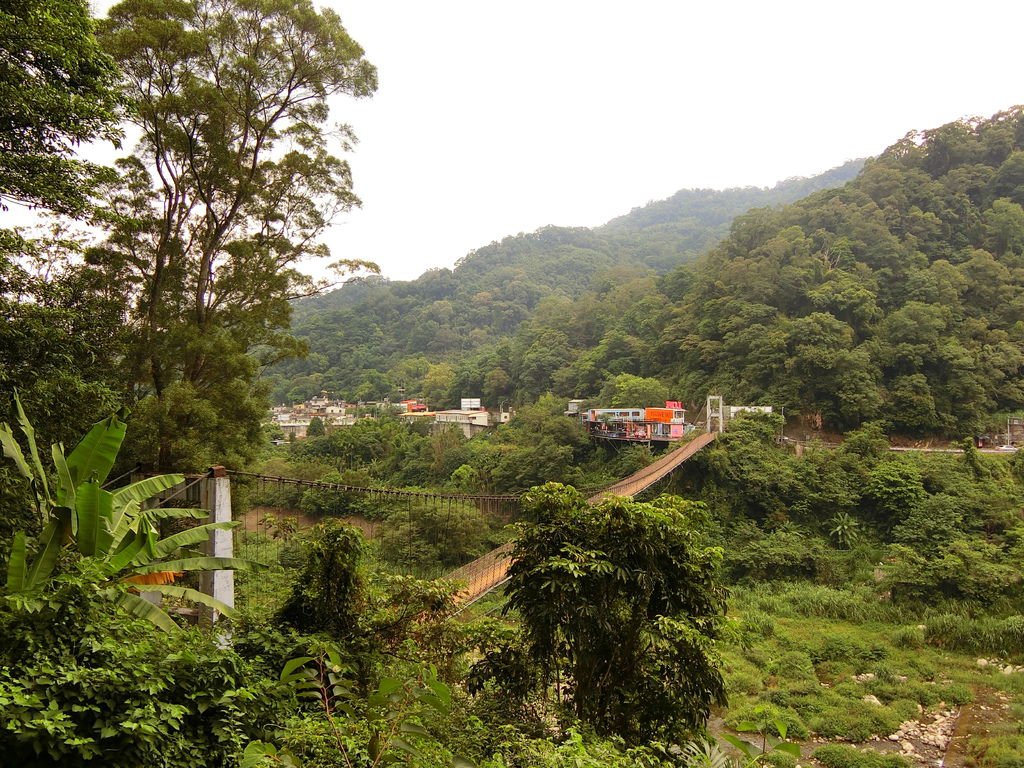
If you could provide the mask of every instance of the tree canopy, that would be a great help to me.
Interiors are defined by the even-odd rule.
[[[86,0],[8,0],[0,10],[0,208],[10,201],[70,213],[80,213],[85,209],[101,168],[73,155],[83,141],[117,137],[121,98],[116,86],[114,61],[101,49],[93,34],[94,25]]]
[[[987,119],[966,120],[908,135],[866,166],[856,179],[840,189],[820,192],[782,209],[754,211],[734,221],[730,236],[688,273],[689,288],[664,326],[659,348],[664,357],[658,372],[676,382],[685,395],[720,390],[731,402],[772,403],[842,430],[881,416],[900,432],[960,435],[981,429],[987,415],[1024,406],[1021,372],[1024,361],[1024,253],[1021,242],[1024,196],[1016,180],[1024,146],[1024,108],[1017,107]]]
[[[645,375],[656,339],[657,319],[667,304],[654,276],[694,259],[728,233],[729,221],[751,207],[791,202],[814,190],[839,184],[853,177],[862,163],[853,162],[818,177],[782,182],[771,189],[685,190],[664,201],[654,202],[595,229],[551,227],[502,239],[466,254],[453,269],[432,269],[410,283],[371,278],[346,285],[343,289],[296,304],[295,333],[309,344],[312,353],[304,359],[290,360],[272,370],[276,400],[300,401],[324,389],[352,399],[380,399],[402,388],[410,395],[427,396],[431,404],[455,405],[462,396],[482,396],[495,407],[501,400],[530,401],[549,389],[564,394],[596,394],[607,376],[626,372]],[[438,387],[434,368],[441,364],[453,374]]]
[[[618,497],[593,508],[572,488],[550,484],[531,490],[524,498],[524,512],[536,522],[521,524],[510,573],[508,608],[517,610],[524,625],[525,654],[540,667],[545,684],[565,685],[575,713],[601,733],[613,733],[634,741],[701,733],[712,704],[724,703],[724,689],[713,646],[724,612],[725,592],[715,577],[723,553],[705,542],[707,519],[703,505],[667,496],[645,504]]]
[[[259,366],[299,349],[287,333],[289,299],[316,287],[294,267],[300,259],[328,253],[316,240],[333,215],[357,205],[348,164],[328,142],[339,137],[345,151],[355,138],[349,127],[327,131],[328,99],[337,94],[366,98],[376,89],[376,72],[331,9],[317,11],[310,2],[179,0],[133,0],[116,5],[102,25],[102,42],[122,69],[121,85],[132,104],[132,119],[142,136],[133,156],[118,162],[119,179],[107,189],[104,219],[110,236],[87,256],[103,278],[122,288],[134,337],[127,375],[141,397],[132,448],[136,456],[162,468],[197,468],[216,456],[229,463],[243,462],[250,446],[257,444],[264,401],[256,376]],[[350,260],[341,265],[345,270],[367,266]]]

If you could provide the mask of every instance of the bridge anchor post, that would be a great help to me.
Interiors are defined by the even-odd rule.
[[[226,469],[221,466],[211,467],[208,475],[201,484],[201,506],[209,511],[209,522],[214,523],[232,521],[230,482]],[[201,573],[201,591],[234,608],[234,572],[230,570],[215,570]],[[211,535],[206,546],[207,555],[213,557],[233,557],[233,532],[229,530],[214,530]],[[211,624],[216,623],[220,616],[220,612],[204,606],[202,610],[203,621]]]

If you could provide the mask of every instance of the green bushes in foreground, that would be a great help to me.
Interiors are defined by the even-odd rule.
[[[279,722],[286,700],[272,678],[264,677],[234,651],[221,648],[208,633],[186,628],[172,634],[156,631],[149,623],[117,611],[113,600],[97,590],[98,577],[68,563],[41,606],[10,598],[0,602],[0,751],[6,764],[80,766],[85,765],[190,767],[231,765],[249,740],[263,736],[272,723]]]

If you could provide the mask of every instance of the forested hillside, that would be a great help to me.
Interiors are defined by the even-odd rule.
[[[980,428],[990,413],[1024,406],[1020,374],[1024,352],[1024,108],[1017,107],[987,120],[962,121],[903,137],[841,189],[820,192],[781,210],[752,212],[735,221],[730,236],[695,267],[674,277],[687,285],[660,334],[654,370],[692,398],[714,389],[736,402],[762,402],[785,406],[841,429],[884,416],[897,431],[964,434]]]
[[[0,15],[0,211],[17,202],[63,216],[50,231],[0,230],[0,764],[24,766],[378,768],[798,768],[1021,768],[1024,745],[1024,451],[893,451],[893,431],[963,433],[1024,401],[1019,379],[1024,353],[1024,108],[905,137],[838,190],[857,164],[767,190],[685,191],[594,230],[547,229],[498,242],[409,284],[369,279],[297,308],[310,359],[273,373],[285,397],[327,389],[351,397],[415,394],[443,406],[466,394],[517,404],[511,419],[472,437],[380,409],[346,427],[311,420],[306,439],[275,445],[267,438],[265,366],[296,353],[290,297],[319,290],[295,265],[314,254],[332,214],[358,204],[345,154],[355,136],[328,124],[329,99],[370,97],[378,75],[335,11],[306,0],[125,0],[95,21],[85,0],[4,0]],[[847,428],[841,446],[779,442],[783,415],[746,413],[689,444],[671,477],[661,476],[650,446],[590,440],[580,420],[564,414],[566,395],[594,397],[615,407],[702,396],[712,388],[732,402],[768,402],[827,426]],[[109,170],[79,160],[77,147],[124,131],[136,145]],[[469,601],[481,581],[480,557],[492,592]],[[375,267],[352,259],[339,266],[358,274]]]
[[[546,300],[579,299],[594,290],[660,274],[692,260],[727,235],[730,221],[752,207],[782,205],[814,191],[846,182],[860,169],[863,161],[853,161],[817,177],[786,180],[769,189],[683,190],[668,199],[639,208],[596,229],[552,227],[503,239],[468,254],[452,269],[431,269],[413,282],[393,282],[371,276],[330,294],[295,304],[294,333],[308,342],[312,353],[306,360],[292,361],[274,372],[277,399],[303,399],[325,388],[354,399],[375,399],[394,393],[398,387],[445,402],[457,397],[448,367],[431,370],[431,364],[457,363],[476,350],[489,350],[488,356],[508,359],[505,349],[494,350],[495,343],[510,339]],[[485,374],[494,371],[489,394],[508,397],[519,391],[507,364],[491,366]]]
[[[1016,107],[987,120],[963,121],[907,136],[865,166],[857,178],[839,189],[823,190],[779,209],[756,209],[736,219],[727,238],[700,259],[659,277],[628,272],[598,276],[580,298],[552,297],[538,307],[512,340],[466,357],[453,373],[454,390],[499,395],[489,384],[507,374],[508,387],[499,394],[528,400],[543,391],[588,398],[632,375],[687,402],[701,402],[710,391],[722,393],[728,402],[769,404],[828,428],[844,430],[873,419],[884,419],[898,433],[960,436],[981,430],[1024,405],[1020,374],[1024,358],[1024,256],[1024,112]]]
[[[509,239],[471,254],[452,272],[431,272],[415,282],[366,288],[349,308],[302,310],[297,332],[309,341],[314,354],[282,372],[277,395],[299,397],[324,387],[352,397],[380,397],[399,386],[444,405],[464,394],[529,401],[548,390],[564,396],[593,397],[617,374],[655,378],[678,398],[700,402],[709,391],[722,392],[730,402],[770,404],[840,431],[880,417],[902,433],[961,435],[980,430],[996,414],[1024,407],[1020,373],[1024,358],[1024,116],[1016,107],[987,120],[962,121],[905,136],[839,189],[821,190],[781,208],[757,208],[735,219],[726,238],[695,263],[693,253],[713,241],[732,210],[772,200],[766,191],[736,190],[724,193],[683,192],[595,230],[547,229]],[[806,184],[782,185],[775,192],[806,190]],[[659,277],[674,256],[680,266]],[[816,183],[841,180],[840,172]]]

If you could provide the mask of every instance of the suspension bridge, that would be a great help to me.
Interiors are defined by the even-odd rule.
[[[359,528],[370,538],[390,536],[389,542],[395,558],[410,564],[417,555],[411,529],[426,519],[430,522],[428,544],[443,556],[446,542],[466,509],[473,510],[490,519],[506,523],[519,517],[520,498],[518,494],[471,495],[360,486],[234,471],[229,474],[238,485],[245,488],[254,503],[242,522],[243,541],[260,542],[246,555],[261,560],[280,558],[286,546],[283,542],[293,530],[316,523],[316,516],[305,518],[296,508],[298,498],[309,489],[319,491],[338,501],[338,510],[386,507],[390,512],[387,523],[350,512],[337,515],[340,519]],[[468,606],[506,581],[515,542],[508,542],[461,566],[431,575],[466,584],[455,598],[460,605]],[[635,497],[661,481],[713,440],[717,432],[700,434],[624,479],[591,495],[587,501],[594,505],[613,496]],[[289,510],[280,516],[272,512],[277,506]],[[408,538],[403,541],[400,530],[405,524]],[[268,537],[282,540],[268,543]],[[351,503],[360,499],[365,500],[363,504]]]
[[[615,496],[635,497],[663,479],[715,439],[717,432],[708,432],[699,435],[692,440],[667,453],[656,461],[615,484],[589,497],[588,502],[595,505],[608,498]],[[506,581],[515,542],[509,542],[447,574],[446,578],[468,585],[457,594],[457,602],[463,605],[470,605]]]

